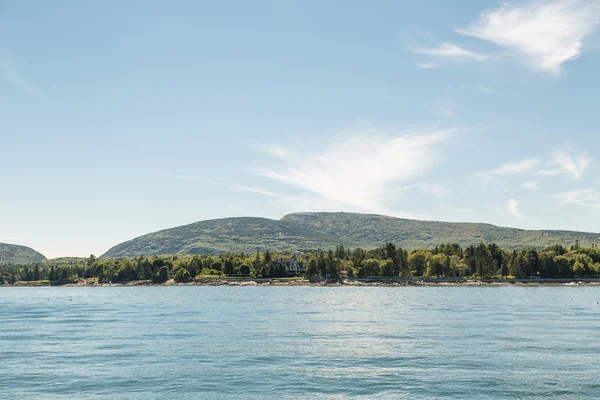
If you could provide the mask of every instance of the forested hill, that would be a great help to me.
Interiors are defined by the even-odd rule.
[[[28,264],[40,262],[46,260],[46,257],[40,253],[28,247],[17,245],[10,244],[0,243],[0,265],[13,264]]]
[[[600,234],[569,231],[547,230],[528,230],[500,227],[491,224],[475,223],[463,223],[423,221],[397,218],[379,215],[350,213],[297,213],[284,216],[281,221],[293,222],[339,238],[340,243],[345,243],[345,238],[372,246],[378,246],[386,242],[393,242],[406,249],[411,249],[433,247],[446,243],[456,243],[464,247],[474,244],[485,243],[494,243],[501,247],[511,249],[517,249],[525,247],[533,247],[541,249],[551,245],[558,244],[570,247],[578,238],[582,245],[589,246],[600,243]]]
[[[148,234],[120,244],[112,248],[102,256],[103,258],[118,257],[127,257],[139,255],[174,254],[216,254],[228,252],[243,252],[252,253],[259,249],[263,251],[267,249],[276,250],[313,249],[335,247],[338,239],[334,237],[297,223],[260,218],[246,217],[238,217],[204,221]]]
[[[115,246],[102,256],[103,258],[166,254],[216,254],[226,252],[239,252],[254,253],[257,249],[279,251],[318,249],[330,249],[341,243],[348,247],[374,248],[391,241],[408,250],[412,249],[433,247],[445,243],[457,243],[464,247],[482,242],[491,243],[510,249],[533,247],[540,249],[555,244],[570,246],[578,239],[583,247],[600,242],[600,234],[565,231],[530,231],[476,223],[457,223],[410,220],[378,215],[347,213],[298,213],[288,215],[279,220],[260,218],[230,218],[204,221],[148,234]]]

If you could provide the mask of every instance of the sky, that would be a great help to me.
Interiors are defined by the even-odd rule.
[[[510,1],[467,0],[375,1],[340,0],[172,1],[137,0],[69,1],[0,0],[0,242],[28,245],[49,257],[99,255],[118,243],[154,231],[207,219],[235,216],[259,216],[276,219],[296,211],[349,211],[428,220],[483,222],[527,229],[600,230],[599,127],[600,81],[600,0]]]

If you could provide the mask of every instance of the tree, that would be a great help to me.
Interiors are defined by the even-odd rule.
[[[311,258],[308,263],[308,264],[306,272],[306,277],[310,279],[311,278],[317,276],[319,273],[317,262],[314,258]]]
[[[265,253],[264,258],[264,263],[268,266],[272,261],[272,256],[268,249]]]
[[[255,273],[258,277],[258,274],[261,269],[261,264],[260,253],[258,249],[257,248],[256,256],[254,262],[254,267]]]
[[[474,256],[475,260],[475,274],[480,277],[488,277],[496,273],[497,266],[496,261],[492,255],[488,247],[483,242],[475,248]]]
[[[341,245],[336,246],[335,256],[340,259],[342,259],[346,258],[346,252],[343,244],[339,244]]]
[[[328,252],[327,263],[326,261],[327,267],[326,274],[327,278],[332,279],[338,279],[339,275],[339,269],[337,264],[339,260],[334,258],[334,254],[331,250]]]
[[[426,275],[434,277],[439,276],[446,275],[447,256],[442,253],[438,253],[430,257],[427,263],[427,271]]]
[[[165,264],[164,260],[160,259],[155,259],[152,264],[153,266],[153,273],[155,273],[161,269]]]
[[[324,253],[321,251],[319,251],[317,262],[317,268],[321,277],[326,277],[327,271],[327,262],[326,264]]]
[[[569,278],[573,277],[573,267],[571,263],[569,258],[563,255],[554,257],[554,261],[558,277]]]
[[[402,258],[403,252],[401,248],[396,248],[395,243],[389,242],[384,245],[384,258],[392,260],[392,271],[390,276],[396,276],[400,275],[400,272],[402,268]]]
[[[378,276],[380,272],[380,264],[378,260],[374,259],[367,259],[362,262],[358,272],[358,277],[371,277]]]
[[[423,276],[426,267],[428,256],[427,252],[424,250],[420,250],[411,253],[408,257],[408,264],[410,273],[416,276]]]
[[[196,255],[190,260],[190,262],[188,268],[191,277],[194,277],[201,271],[203,267],[202,263],[201,258]]]
[[[230,275],[234,273],[234,267],[233,263],[231,259],[227,259],[224,264],[224,268],[223,271],[226,275]]]
[[[178,269],[173,278],[175,282],[188,282],[190,279],[190,274],[187,269],[183,268],[179,268],[181,269]]]
[[[390,277],[394,276],[394,264],[393,259],[389,258],[380,264],[380,272],[381,276]]]
[[[159,272],[154,275],[153,279],[153,283],[157,284],[166,282],[169,278],[168,269],[166,266],[164,266],[160,268]]]
[[[244,264],[245,265],[241,265],[239,269],[239,273],[242,275],[250,275],[250,268],[249,266]]]
[[[396,256],[396,247],[394,243],[390,242],[389,242],[384,245],[384,258],[387,259],[391,259],[393,260]]]
[[[40,269],[39,264],[34,265],[33,276],[32,280],[37,281],[41,280],[40,279]]]
[[[539,260],[539,256],[537,250],[531,248],[529,249],[523,249],[517,254],[513,268],[516,272],[515,276],[518,278],[527,278],[538,274],[540,267]]]
[[[585,276],[586,272],[586,270],[585,265],[580,261],[578,260],[574,262],[573,268],[573,272],[576,277],[580,277]]]
[[[500,275],[503,277],[505,277],[509,275],[510,271],[509,267],[512,257],[508,256],[506,257],[505,257],[501,265],[500,271]]]

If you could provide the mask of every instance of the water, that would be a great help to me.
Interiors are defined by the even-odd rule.
[[[600,287],[467,287],[409,288],[225,287],[104,287],[100,288],[0,288],[0,399],[347,399],[425,399],[446,397],[460,399],[511,398],[600,398]]]

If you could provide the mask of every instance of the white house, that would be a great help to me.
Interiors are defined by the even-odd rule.
[[[299,261],[295,258],[280,258],[280,263],[284,265],[287,273],[291,275],[302,275],[306,273],[306,268],[303,262]]]

